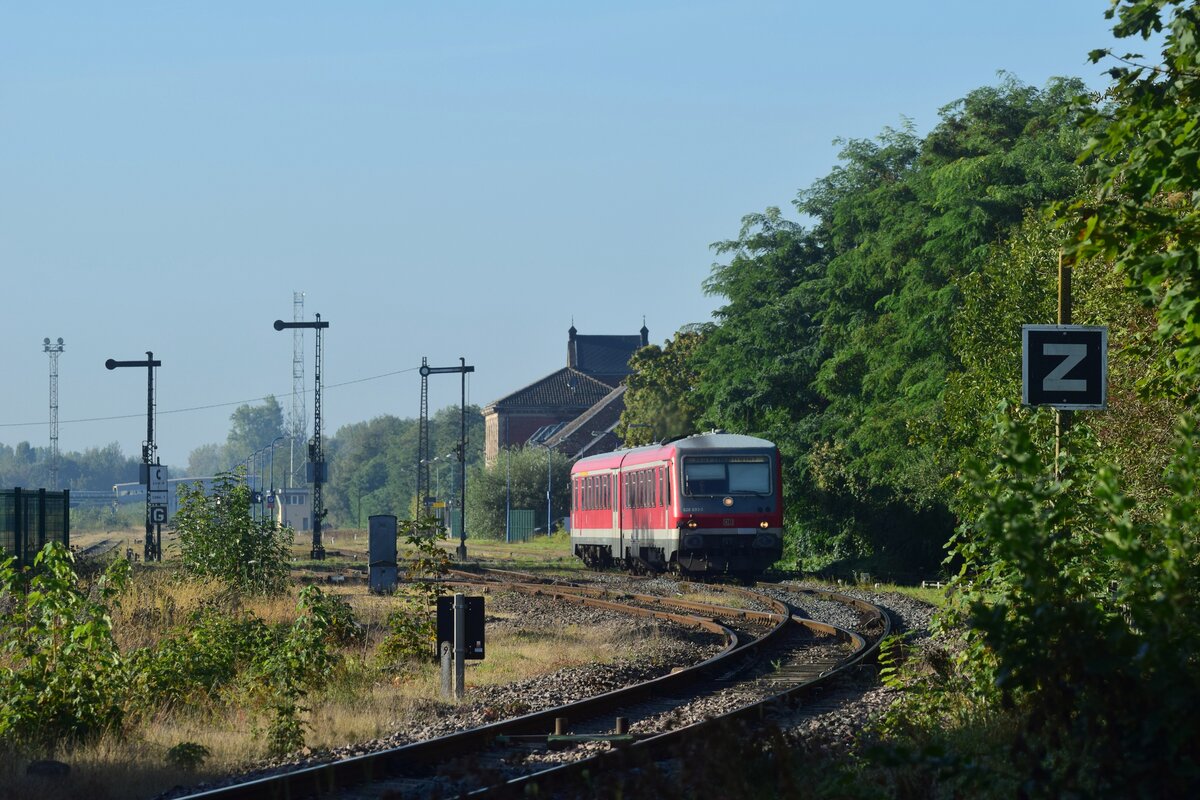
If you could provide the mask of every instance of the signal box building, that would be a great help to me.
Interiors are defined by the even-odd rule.
[[[303,532],[311,530],[311,490],[307,485],[289,488],[275,488],[273,495],[268,495],[268,514],[273,517],[279,525],[291,527],[294,531]]]
[[[486,406],[482,412],[485,419],[485,460],[489,466],[495,463],[501,448],[530,444],[551,447],[573,458],[589,452],[599,452],[617,445],[612,432],[624,407],[622,382],[630,372],[629,360],[636,350],[648,344],[648,330],[644,324],[638,335],[580,335],[572,324],[568,332],[567,363],[563,368]]]

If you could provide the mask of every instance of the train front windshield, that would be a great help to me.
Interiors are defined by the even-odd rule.
[[[690,496],[719,495],[755,495],[764,496],[772,494],[770,459],[766,456],[696,456],[684,458],[683,471],[684,494]]]

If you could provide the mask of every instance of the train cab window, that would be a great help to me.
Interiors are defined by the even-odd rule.
[[[765,456],[707,456],[685,458],[683,464],[684,493],[691,496],[704,495],[739,494],[771,495],[770,459]]]

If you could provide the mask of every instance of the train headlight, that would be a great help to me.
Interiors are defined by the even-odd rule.
[[[722,502],[725,507],[732,507],[734,501],[732,497],[728,497],[723,498]]]
[[[767,520],[764,520],[760,521],[759,526],[762,529],[766,529],[769,527],[769,523]]]
[[[689,518],[686,523],[686,527],[690,529],[694,529],[698,527],[698,522],[693,518]]]

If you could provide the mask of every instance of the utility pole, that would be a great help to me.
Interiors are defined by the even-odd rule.
[[[1071,325],[1072,309],[1072,260],[1060,250],[1058,268],[1058,292],[1057,325]],[[1055,413],[1055,479],[1061,479],[1061,459],[1065,457],[1067,444],[1067,436],[1073,421],[1073,410],[1056,408]]]
[[[316,342],[314,368],[314,432],[308,446],[309,466],[309,479],[312,485],[312,542],[311,557],[315,560],[324,560],[325,552],[321,539],[322,521],[326,511],[323,506],[322,486],[326,479],[326,464],[324,460],[321,429],[321,381],[322,359],[322,331],[329,327],[329,323],[321,320],[320,314],[315,314],[315,322],[294,322],[290,323],[279,320],[274,321],[274,330],[281,331],[287,329],[314,329]]]
[[[160,366],[162,362],[154,359],[152,351],[146,351],[146,360],[134,361],[117,361],[110,358],[104,363],[108,370],[126,367],[147,367],[147,434],[142,446],[142,472],[141,481],[146,487],[146,528],[144,550],[144,560],[148,562],[154,560],[161,561],[161,526],[166,520],[166,506],[156,502],[151,490],[152,483],[151,466],[161,466],[156,455],[157,446],[154,437],[154,413],[155,407],[154,368]]]
[[[466,488],[465,465],[466,429],[465,393],[466,374],[474,371],[476,367],[465,365],[465,358],[460,357],[460,365],[456,367],[429,367],[424,358],[419,371],[423,380],[432,374],[458,373],[461,377],[462,396],[460,406],[460,443],[458,447],[459,474],[460,486],[460,505],[459,509],[460,519],[460,543],[457,549],[457,557],[461,560],[465,560],[467,555],[465,524],[465,508]]]

